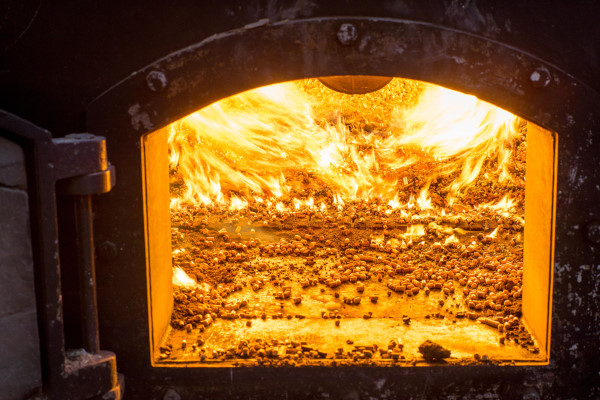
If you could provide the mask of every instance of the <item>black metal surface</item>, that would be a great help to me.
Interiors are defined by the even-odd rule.
[[[380,397],[386,391],[394,396],[441,398],[469,393],[510,398],[534,391],[545,399],[553,395],[592,399],[600,390],[593,380],[598,367],[598,317],[597,284],[589,281],[578,282],[573,268],[596,277],[599,255],[582,241],[581,221],[595,216],[598,211],[598,188],[578,181],[600,182],[599,172],[589,166],[600,163],[595,139],[600,129],[600,97],[596,91],[542,59],[479,36],[420,22],[369,18],[315,18],[254,26],[227,32],[176,52],[134,74],[91,103],[88,115],[89,129],[108,137],[108,145],[115,161],[128,166],[141,165],[140,155],[127,150],[137,148],[140,137],[218,99],[250,88],[280,81],[326,75],[368,74],[386,76],[399,76],[428,81],[473,94],[559,133],[558,185],[551,355],[550,366],[540,366],[388,369],[358,367],[335,369],[330,368],[270,369],[182,369],[152,368],[145,357],[149,356],[147,321],[121,320],[111,298],[106,302],[101,316],[124,332],[133,332],[137,340],[125,341],[122,336],[111,342],[129,379],[129,386],[134,396],[159,397],[168,386],[180,393],[236,397],[255,392],[267,398],[301,397],[322,393],[335,397],[343,397],[356,390],[362,396]],[[103,239],[119,242],[121,250],[111,264],[129,268],[109,268],[113,274],[105,283],[112,288],[122,285],[139,294],[138,301],[128,304],[126,313],[146,313],[146,279],[141,196],[141,170],[127,166],[126,190],[117,189],[99,203],[99,212],[106,216],[98,233]],[[337,33],[344,24],[353,24],[359,37],[354,45],[340,43]],[[156,70],[164,76],[165,87],[161,91],[148,90],[148,78]],[[155,392],[138,386],[136,382],[150,380],[156,384]],[[130,204],[127,211],[108,217],[109,210],[116,210],[124,203]],[[578,293],[580,304],[566,293]],[[274,63],[280,54],[287,54],[286,59]],[[193,385],[196,379],[213,384]],[[124,225],[140,230],[124,232]],[[571,368],[575,357],[578,367]]]
[[[183,398],[291,398],[411,398],[596,398],[600,392],[597,372],[600,368],[600,256],[590,224],[600,219],[600,181],[598,141],[600,137],[600,57],[600,6],[597,2],[449,1],[392,1],[388,2],[338,1],[289,2],[268,0],[244,4],[233,1],[191,1],[177,5],[142,2],[45,2],[36,13],[37,3],[21,12],[13,5],[6,12],[21,17],[9,32],[6,48],[0,55],[0,106],[61,134],[83,130],[107,136],[111,159],[120,171],[120,185],[96,203],[96,237],[109,254],[98,261],[100,327],[102,344],[118,354],[120,369],[127,375],[129,398],[162,398],[175,392]],[[348,74],[394,75],[429,81],[476,95],[559,133],[551,365],[542,367],[496,367],[492,366],[385,369],[374,368],[246,369],[171,369],[150,367],[141,162],[139,144],[140,136],[225,96],[265,84],[306,77]],[[39,164],[40,176],[48,176],[48,164]],[[350,34],[338,35],[344,23],[355,27],[341,30]]]
[[[95,398],[112,392],[116,389],[120,389],[116,367],[116,357],[114,353],[106,351],[100,351],[96,353],[89,353],[83,350],[71,350],[66,353],[66,359],[65,372],[63,376],[63,392],[60,397],[53,397],[51,398],[72,399],[80,399],[85,400]]]
[[[57,162],[54,168],[55,174],[57,180],[94,173],[106,170],[108,166],[106,151],[106,142],[104,137],[97,136],[87,133],[82,134],[70,134],[60,138],[53,139]]]
[[[75,296],[71,296],[73,302],[79,303],[81,318],[77,320],[80,325],[83,348],[89,352],[98,354],[100,350],[97,309],[93,223],[91,195],[106,193],[114,187],[116,178],[114,166],[108,164],[106,152],[106,143],[105,138],[88,134],[71,134],[64,137],[53,140],[56,163],[54,167],[57,194],[75,196],[71,205],[74,215],[73,228],[69,229],[62,222],[63,230],[74,231],[74,241],[76,266],[75,273],[79,276],[78,285],[74,288]],[[73,248],[67,250],[61,245],[63,256],[68,260]],[[71,281],[63,280],[67,297]],[[66,232],[61,232],[64,241]]]
[[[101,194],[109,192],[116,185],[116,173],[113,165],[109,165],[106,169],[100,171],[77,176],[60,180],[57,184],[57,191],[59,194],[72,195],[84,195]]]
[[[338,76],[322,77],[318,78],[321,83],[330,89],[347,94],[364,94],[379,90],[381,89],[391,82],[393,78],[389,77],[364,76],[356,75],[352,75],[350,76]]]
[[[75,198],[75,206],[78,241],[77,251],[78,255],[79,275],[79,284],[81,295],[82,319],[83,327],[84,349],[92,353],[99,353],[100,349],[97,310],[95,267],[95,256],[93,238],[92,205],[90,195],[82,195]]]

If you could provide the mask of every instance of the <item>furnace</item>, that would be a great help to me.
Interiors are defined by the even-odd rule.
[[[8,398],[90,399],[127,397],[133,399],[305,399],[480,398],[493,399],[598,398],[600,302],[599,112],[597,4],[590,2],[525,2],[445,1],[294,1],[239,2],[226,1],[177,4],[25,2],[7,8],[1,26],[0,110],[0,175],[2,199],[21,199],[3,206],[0,264],[2,282],[0,384]]]
[[[449,350],[445,363],[470,364],[475,359],[499,363],[548,362],[555,149],[557,136],[475,97],[419,81],[397,78],[369,94],[344,94],[330,89],[315,79],[287,82],[251,90],[216,102],[144,138],[147,209],[151,260],[150,287],[164,296],[153,299],[154,362],[166,366],[279,365],[423,365],[432,360],[419,346],[428,339]]]

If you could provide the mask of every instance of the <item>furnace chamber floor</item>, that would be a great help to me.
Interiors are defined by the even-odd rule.
[[[354,364],[395,365],[412,365],[425,362],[418,350],[419,345],[429,339],[451,351],[451,356],[443,361],[450,364],[483,362],[507,363],[514,360],[529,362],[544,361],[544,356],[509,340],[499,343],[503,335],[497,329],[466,317],[462,292],[447,295],[440,291],[431,291],[427,296],[423,291],[413,296],[392,292],[378,281],[364,281],[365,287],[360,305],[345,305],[342,298],[359,295],[354,285],[348,285],[322,291],[320,286],[303,288],[297,283],[291,285],[292,293],[301,293],[301,304],[295,305],[289,300],[274,302],[271,289],[254,292],[248,287],[231,295],[229,301],[250,299],[241,318],[229,320],[218,318],[206,329],[196,327],[189,331],[169,328],[161,348],[168,349],[169,357],[161,359],[159,348],[155,355],[161,364],[176,366],[191,363],[203,366],[256,365],[350,365]],[[372,296],[378,296],[376,304],[369,301]]]
[[[157,362],[178,365],[193,363],[216,365],[327,364],[412,363],[424,361],[418,347],[428,339],[452,352],[445,362],[511,361],[543,361],[545,356],[526,326],[522,313],[523,262],[523,212],[507,215],[485,207],[454,206],[452,213],[393,210],[382,204],[358,202],[343,209],[320,213],[310,209],[275,213],[264,205],[238,211],[225,208],[197,206],[183,207],[172,212],[172,239],[174,275],[173,308],[170,325],[154,355]]]

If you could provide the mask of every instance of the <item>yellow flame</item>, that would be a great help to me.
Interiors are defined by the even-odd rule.
[[[173,269],[172,284],[178,287],[193,288],[197,286],[196,281],[187,275],[185,271],[179,267],[174,267]]]
[[[498,233],[499,227],[497,227],[489,234],[485,236],[492,239],[494,239],[496,238]]]
[[[411,237],[409,238],[424,236],[425,234],[425,226],[421,224],[415,224],[407,226],[407,230],[404,234],[404,236]]]
[[[460,243],[459,239],[453,234],[451,235],[445,239],[444,244],[445,245],[447,245],[451,243]]]
[[[440,173],[448,173],[460,171],[460,177],[453,182],[450,189],[455,193],[475,180],[479,175],[486,158],[498,156],[499,168],[504,174],[508,175],[505,165],[510,154],[509,145],[518,133],[516,125],[517,119],[513,114],[484,102],[472,96],[436,86],[428,86],[417,105],[394,116],[393,126],[403,134],[390,136],[386,147],[393,147],[398,145],[412,147],[418,151],[429,155],[440,161],[453,160],[453,163],[445,163]]]
[[[386,99],[385,104],[369,107],[368,102],[361,106],[362,118],[377,129],[351,126],[342,114],[333,112],[327,105],[340,95],[320,89],[315,97],[316,84],[305,81],[281,83],[249,91],[224,99],[186,117],[167,127],[171,167],[182,182],[181,200],[172,201],[172,207],[178,208],[184,202],[194,204],[227,204],[234,210],[248,207],[248,203],[268,198],[277,199],[290,192],[294,183],[294,171],[304,171],[306,178],[332,190],[331,203],[340,208],[350,199],[385,199],[393,210],[402,206],[397,197],[410,184],[406,175],[409,168],[418,168],[427,184],[404,206],[431,209],[432,203],[428,193],[429,183],[439,176],[452,176],[446,203],[451,206],[462,189],[480,176],[484,165],[489,159],[497,162],[494,179],[502,180],[511,179],[507,166],[511,153],[511,142],[517,135],[516,116],[473,97],[434,85],[413,83],[421,94],[415,103],[405,102],[407,94],[398,91],[406,81],[395,79],[385,88],[369,97]],[[311,207],[315,204],[299,198],[292,203],[294,208]],[[346,96],[353,105],[359,100],[353,96]],[[277,203],[278,211],[288,210],[283,204]]]
[[[420,208],[423,210],[432,208],[431,204],[431,200],[428,196],[428,187],[424,187],[421,192],[419,196],[416,201]]]
[[[480,205],[483,208],[487,208],[493,210],[497,212],[501,215],[505,217],[509,217],[511,215],[511,211],[514,211],[517,204],[515,200],[510,198],[509,195],[505,195],[502,199],[495,204],[489,203]]]

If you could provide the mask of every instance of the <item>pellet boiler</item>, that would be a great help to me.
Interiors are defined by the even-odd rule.
[[[292,5],[188,5],[185,11],[147,6],[74,6],[26,5],[8,10],[16,25],[7,28],[2,77],[4,92],[1,108],[50,130],[55,136],[84,131],[107,138],[108,157],[119,173],[118,183],[110,193],[94,198],[100,346],[116,353],[119,371],[126,375],[129,396],[141,398],[200,395],[281,397],[310,395],[387,397],[412,394],[427,397],[483,395],[508,398],[519,396],[594,398],[597,394],[598,305],[597,298],[597,170],[596,132],[598,128],[598,80],[595,74],[593,5],[554,5],[553,9],[527,5],[493,5],[457,2],[424,6],[414,3],[379,5],[344,4],[341,9],[330,4]],[[148,262],[153,259],[145,226],[143,184],[148,168],[141,167],[140,137],[223,97],[272,83],[333,75],[397,76],[431,82],[482,98],[558,134],[557,156],[552,315],[549,366],[476,366],[408,368],[343,367],[217,369],[152,367],[149,301],[157,298],[160,287],[149,287]],[[52,341],[42,328],[43,384],[60,394],[59,374],[50,374],[61,355],[48,357]],[[12,132],[8,138],[23,148],[26,160],[38,159],[35,151],[18,138],[23,128],[10,123],[2,132]],[[49,236],[33,241],[33,255],[53,248],[53,220],[45,221]],[[35,261],[38,300],[46,281],[40,269],[52,266],[51,256],[45,264]],[[61,315],[45,315],[44,307],[38,307],[38,326],[55,325]],[[63,271],[75,265],[63,248],[60,259]],[[30,203],[31,212],[45,205],[52,214],[51,202]],[[28,191],[34,187],[33,170],[29,165]],[[557,34],[552,25],[566,25],[566,34]],[[77,347],[79,340],[68,335],[67,347]],[[38,53],[46,62],[42,67],[30,56]],[[65,222],[58,222],[60,240],[68,241],[61,229]],[[78,322],[69,312],[64,319]],[[48,165],[40,162],[38,172]]]

